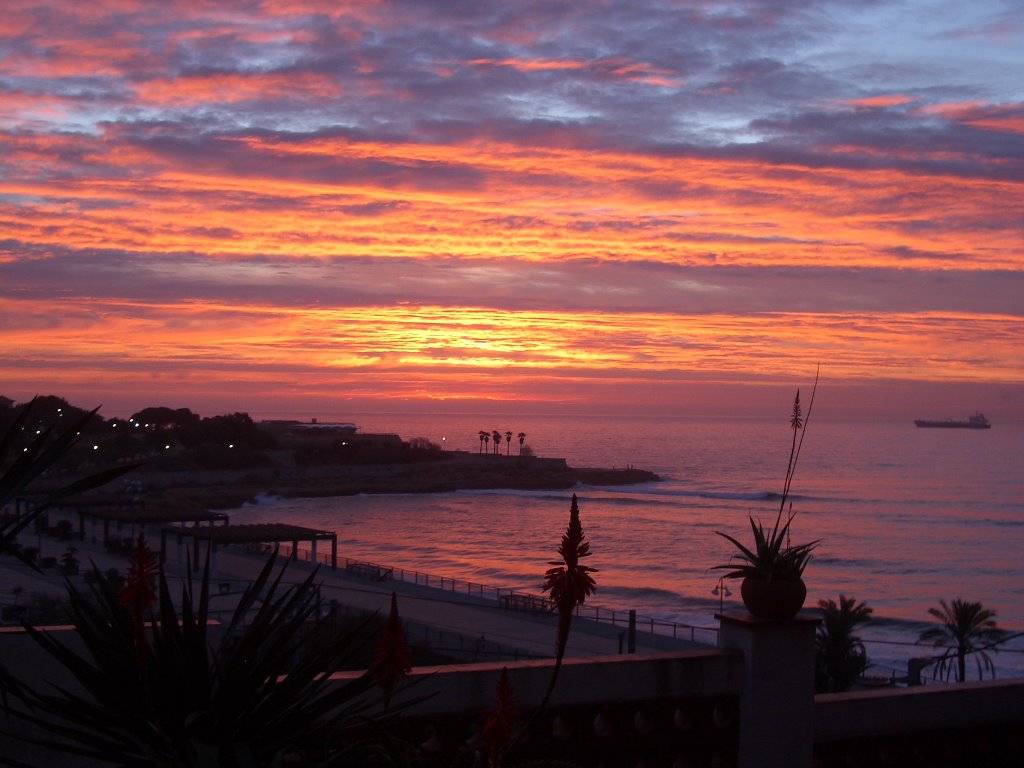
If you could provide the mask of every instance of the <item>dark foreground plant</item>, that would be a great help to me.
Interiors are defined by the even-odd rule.
[[[753,547],[748,547],[732,536],[720,531],[715,532],[730,542],[739,551],[729,563],[713,566],[711,570],[725,570],[724,578],[752,578],[771,582],[775,580],[795,581],[801,578],[814,550],[821,541],[817,540],[795,545],[790,543],[790,530],[794,515],[790,503],[788,515],[783,525],[783,515],[787,509],[791,487],[814,401],[818,380],[816,376],[805,418],[802,412],[799,388],[795,395],[790,420],[792,435],[791,447],[784,484],[776,520],[770,529],[750,516],[749,520],[753,536]]]
[[[862,602],[858,603],[854,598],[840,594],[838,604],[832,599],[820,600],[818,604],[823,617],[816,631],[816,692],[840,692],[848,690],[857,678],[862,675],[867,665],[867,659],[864,643],[853,633],[857,626],[870,621],[873,610]]]
[[[507,668],[503,668],[496,688],[494,708],[488,712],[481,730],[481,742],[485,750],[488,768],[500,768],[503,753],[512,744],[520,714],[518,701],[508,677]]]
[[[318,601],[314,573],[297,585],[283,585],[284,565],[275,577],[273,555],[243,594],[219,642],[213,642],[209,617],[209,557],[197,585],[190,570],[183,582],[179,617],[166,578],[160,573],[160,606],[139,643],[137,613],[140,603],[127,590],[123,593],[128,609],[96,568],[96,584],[88,595],[67,584],[75,626],[86,650],[82,654],[56,640],[51,634],[26,627],[27,631],[76,684],[16,689],[12,716],[37,729],[34,737],[9,726],[7,734],[47,749],[124,766],[274,766],[287,756],[319,761],[338,757],[337,744],[363,742],[372,720],[368,695],[377,684],[372,669],[348,681],[327,681],[330,674],[343,668],[358,645],[359,629],[338,637],[335,642],[305,647],[303,627],[317,621]]]
[[[59,431],[52,425],[34,434],[30,428],[30,419],[37,400],[33,398],[18,414],[0,438],[0,510],[30,491],[39,479],[70,451],[87,425],[97,414],[98,408],[82,416]],[[37,502],[20,517],[0,519],[0,554],[11,554],[33,569],[37,568],[35,562],[17,547],[17,537],[47,509],[71,497],[99,487],[134,469],[138,465],[124,465],[89,475],[42,494]]]
[[[549,593],[558,615],[555,664],[550,682],[540,708],[545,706],[554,689],[564,656],[574,613],[596,589],[596,583],[590,574],[596,572],[594,568],[581,564],[580,560],[590,556],[590,545],[586,540],[580,520],[577,498],[573,493],[570,509],[570,520],[557,551],[563,560],[549,562],[553,567],[546,571],[543,591]]]
[[[376,681],[384,696],[384,706],[389,707],[392,694],[401,681],[407,677],[411,669],[412,652],[407,642],[398,611],[396,593],[392,592],[389,615],[371,667]]]

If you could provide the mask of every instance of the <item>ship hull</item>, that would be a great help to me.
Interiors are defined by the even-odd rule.
[[[968,429],[990,429],[992,425],[966,422],[944,421],[935,421],[915,420],[916,427],[931,428],[945,428]]]

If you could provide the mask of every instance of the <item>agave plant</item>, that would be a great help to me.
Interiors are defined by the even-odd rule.
[[[792,507],[790,503],[788,516],[783,520],[789,500],[790,491],[812,407],[817,386],[816,377],[805,419],[802,412],[799,388],[795,394],[790,421],[792,436],[791,449],[778,513],[774,525],[769,528],[751,516],[749,520],[753,536],[753,547],[748,547],[733,536],[720,531],[715,532],[734,545],[737,551],[733,560],[728,563],[713,566],[712,570],[725,570],[724,578],[759,579],[767,582],[800,580],[815,548],[820,544],[820,539],[798,544],[791,544],[790,534],[793,517]]]
[[[159,607],[147,622],[148,632],[139,637],[138,612],[145,590],[131,587],[131,578],[119,597],[95,567],[95,583],[86,594],[67,584],[75,626],[86,652],[76,652],[47,633],[25,627],[42,648],[79,685],[48,688],[14,687],[13,696],[23,705],[11,708],[13,717],[37,729],[34,736],[8,726],[7,734],[48,750],[128,766],[174,765],[179,766],[231,765],[239,768],[276,764],[286,756],[331,756],[337,744],[362,742],[373,719],[369,694],[377,685],[372,669],[347,682],[327,681],[331,673],[343,668],[359,644],[359,627],[336,638],[334,642],[304,646],[304,627],[316,620],[318,605],[314,573],[296,585],[282,585],[286,565],[273,577],[276,556],[271,556],[241,597],[219,643],[211,642],[209,615],[209,556],[197,586],[190,568],[183,582],[179,617],[164,573],[159,573]],[[138,554],[133,577],[146,574],[144,558]]]
[[[714,566],[713,570],[725,570],[724,578],[755,578],[770,582],[774,580],[796,580],[801,578],[814,550],[821,540],[794,545],[786,544],[791,520],[780,528],[766,529],[760,522],[750,518],[754,542],[753,548],[749,548],[731,535],[721,532],[716,533],[731,542],[738,550],[737,560],[724,564]]]

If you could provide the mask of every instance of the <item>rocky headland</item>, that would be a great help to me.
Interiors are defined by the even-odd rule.
[[[446,452],[433,460],[396,463],[347,464],[324,466],[292,466],[281,464],[246,470],[191,470],[183,472],[152,472],[143,467],[132,474],[129,480],[148,504],[199,506],[208,509],[235,508],[262,495],[286,497],[324,497],[360,494],[409,493],[433,493],[478,489],[559,490],[571,489],[579,485],[615,486],[656,481],[660,479],[654,472],[633,468],[577,468],[569,466],[564,459],[480,455],[461,452]]]

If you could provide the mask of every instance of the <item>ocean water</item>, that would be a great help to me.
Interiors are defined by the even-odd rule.
[[[941,599],[977,600],[996,610],[1001,627],[1024,631],[1024,424],[995,424],[990,431],[919,429],[911,422],[812,420],[807,428],[791,493],[793,541],[822,540],[806,573],[809,606],[844,593],[872,606],[877,619],[860,633],[879,672],[905,672],[907,658],[928,653],[911,645],[930,620],[927,610]],[[479,451],[479,430],[513,431],[513,441],[501,451],[517,455],[519,431],[536,455],[565,457],[572,466],[641,467],[660,474],[661,482],[611,488],[576,487],[582,522],[593,552],[588,564],[598,569],[595,604],[700,626],[712,626],[722,598],[712,594],[720,575],[710,567],[730,560],[733,548],[715,532],[727,532],[746,542],[750,537],[748,515],[771,524],[778,514],[791,437],[785,413],[775,421],[679,418],[431,416],[366,414],[352,419],[364,433],[396,432],[404,438],[425,437],[451,450]],[[338,532],[340,555],[427,573],[537,593],[566,524],[572,491],[538,492],[497,490],[420,495],[371,495],[322,499],[269,499],[233,512],[235,523],[281,521]],[[994,657],[999,676],[1024,676],[1024,643],[1019,637]],[[740,605],[738,583],[726,582],[734,594],[724,599],[724,608]]]

